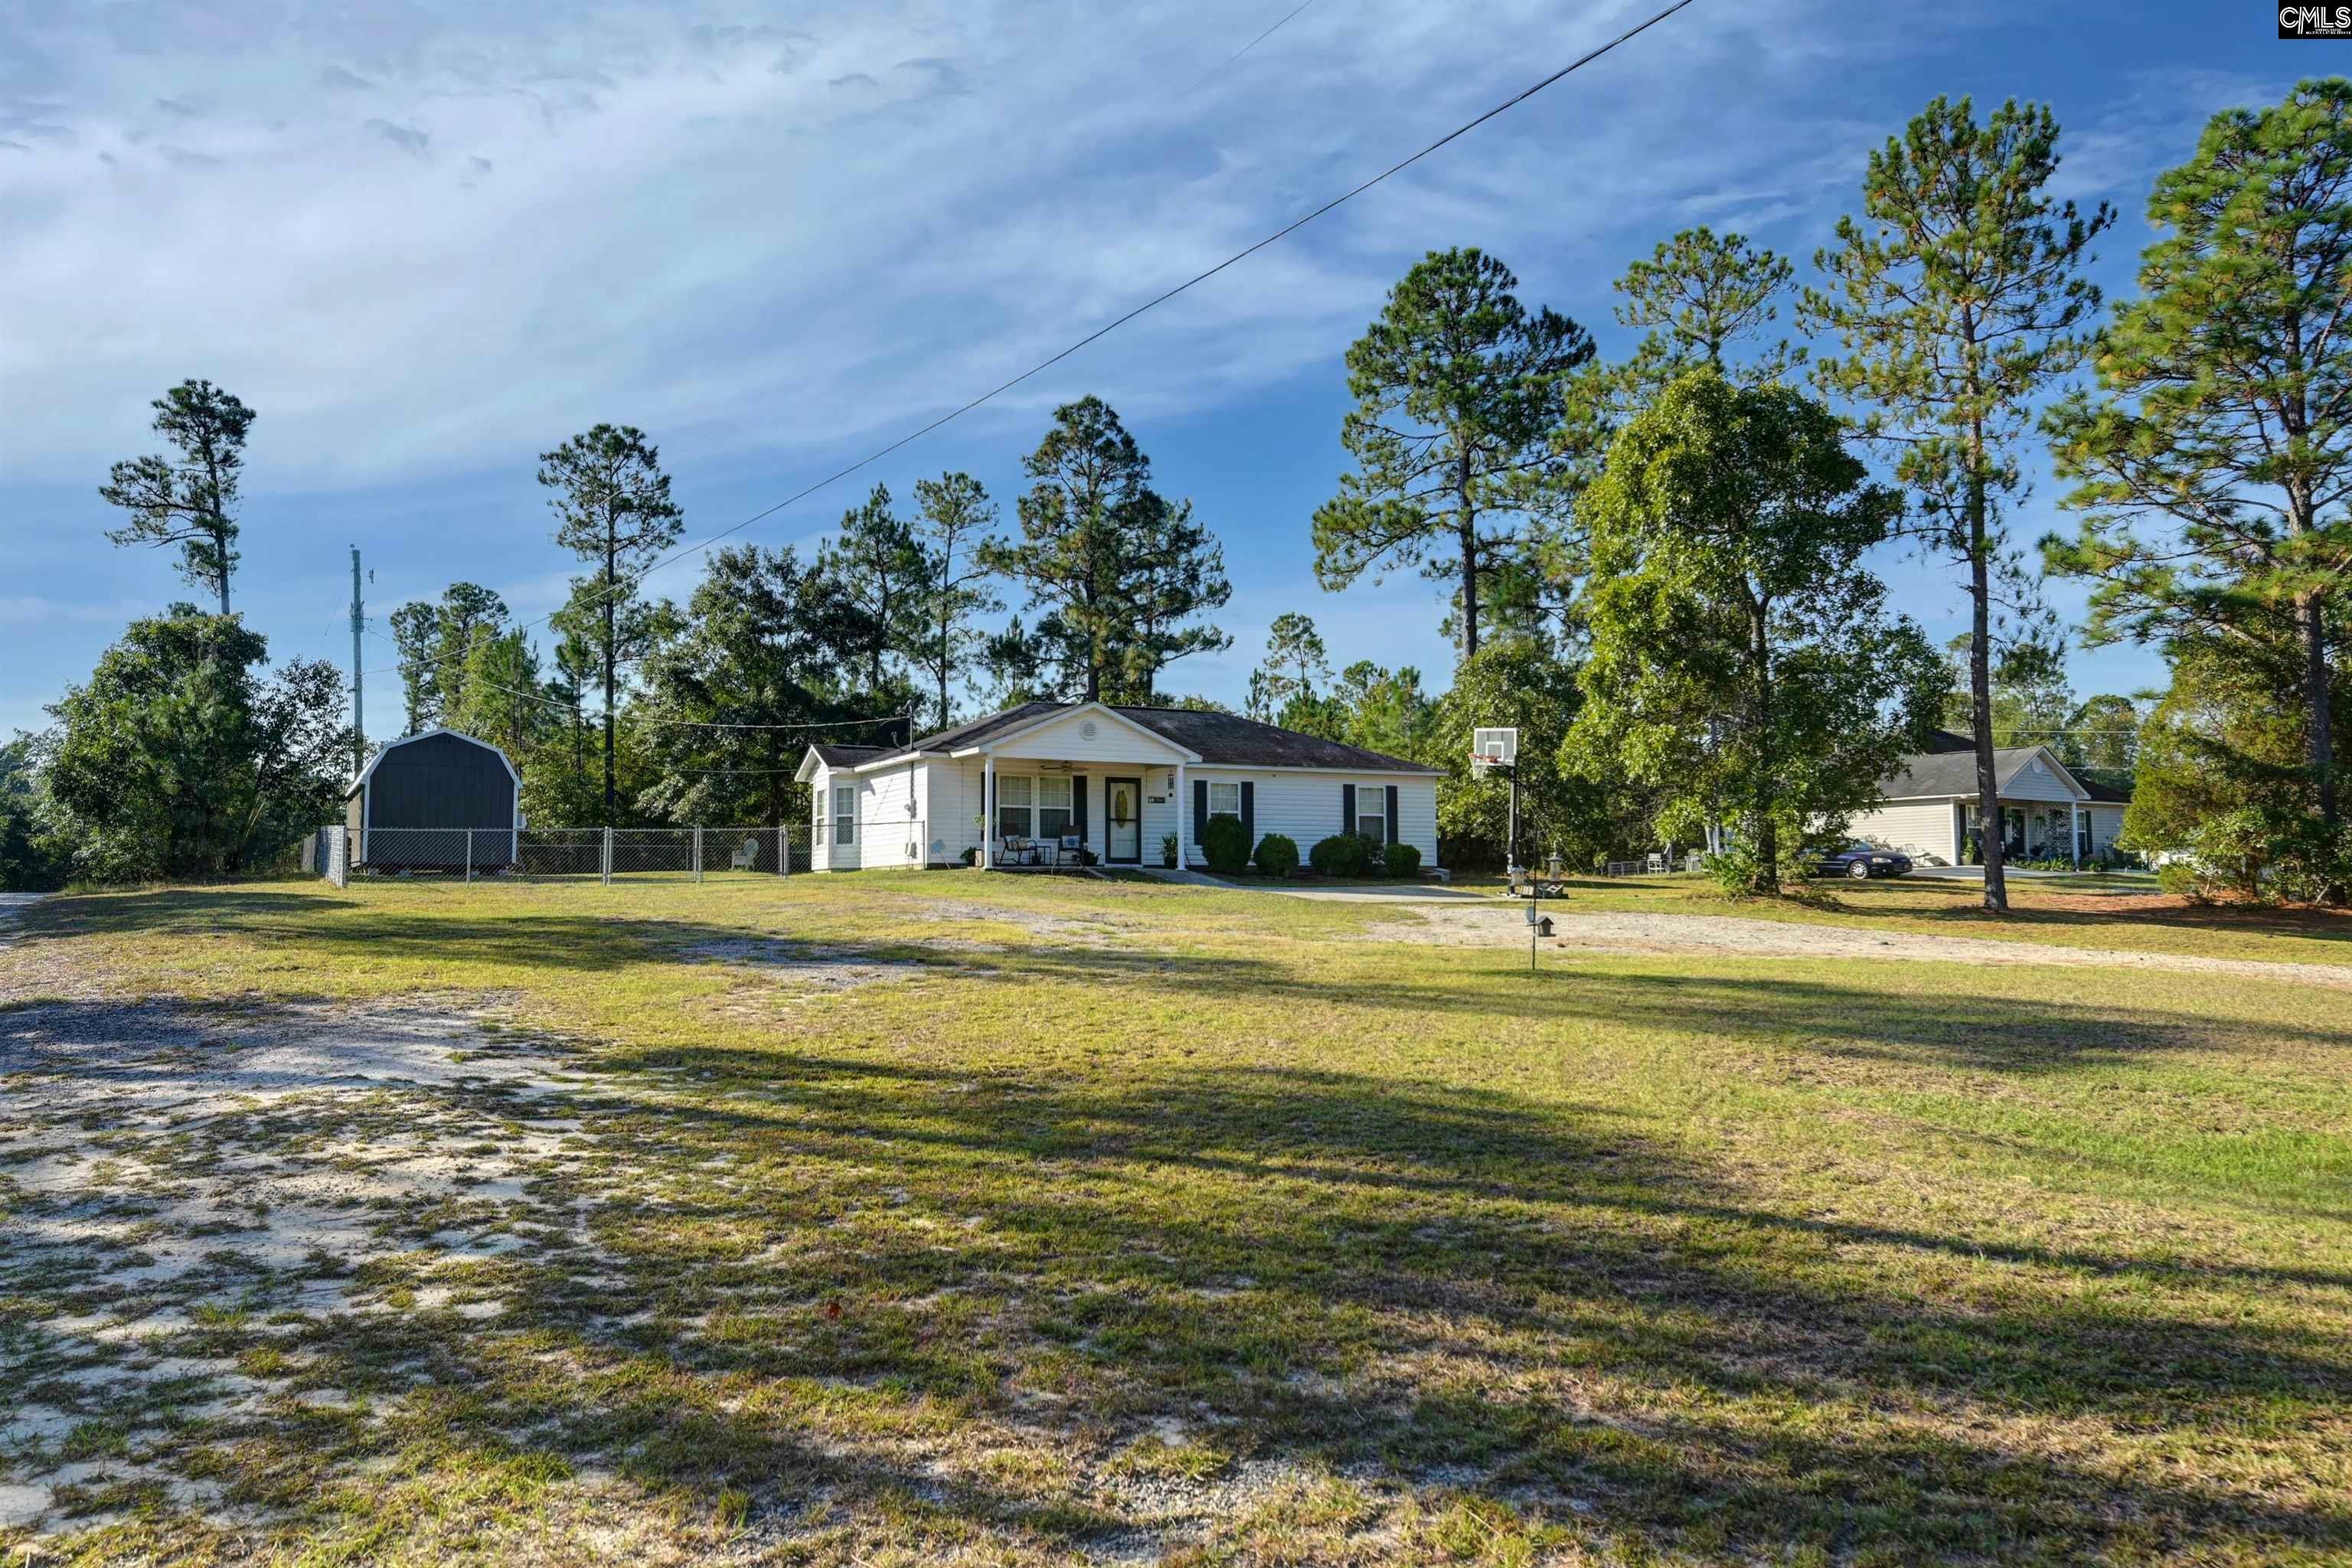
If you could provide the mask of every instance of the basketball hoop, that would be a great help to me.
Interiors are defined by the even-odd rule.
[[[1517,728],[1483,728],[1475,730],[1471,756],[1471,770],[1474,777],[1486,777],[1495,767],[1507,767],[1515,763],[1518,735]]]

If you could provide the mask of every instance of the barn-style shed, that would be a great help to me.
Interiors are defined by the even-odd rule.
[[[500,748],[477,738],[443,728],[386,742],[358,775],[347,795],[346,821],[358,864],[374,867],[510,864],[517,858],[520,816],[519,774]]]

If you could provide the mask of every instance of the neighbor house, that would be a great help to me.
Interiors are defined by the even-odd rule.
[[[1435,769],[1224,712],[1034,700],[898,746],[812,745],[795,776],[812,787],[814,816],[812,864],[818,871],[916,865],[1007,864],[1007,840],[1056,843],[1070,836],[1108,865],[1160,865],[1165,839],[1176,840],[1179,865],[1198,866],[1200,839],[1210,819],[1224,815],[1240,820],[1254,847],[1268,833],[1287,835],[1304,854],[1321,838],[1348,832],[1414,846],[1428,867],[1436,864]]]
[[[1995,768],[2007,858],[2065,858],[2079,864],[2107,853],[2120,830],[2129,793],[2077,775],[2065,767],[2045,746],[1996,749]],[[1907,855],[1920,864],[1952,866],[1977,862],[1981,856],[1971,849],[1978,832],[1979,800],[1973,743],[1968,737],[1938,731],[1928,752],[1908,757],[1882,785],[1882,805],[1853,818],[1852,836]]]

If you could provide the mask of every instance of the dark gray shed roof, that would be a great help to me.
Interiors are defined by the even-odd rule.
[[[1433,767],[1220,711],[1174,708],[1108,705],[1113,712],[1201,756],[1203,764],[1436,773]],[[1032,701],[918,740],[908,750],[928,752],[952,752],[982,743],[992,737],[1084,704]]]

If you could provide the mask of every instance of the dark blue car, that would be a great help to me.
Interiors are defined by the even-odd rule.
[[[1823,858],[1817,868],[1817,875],[1843,877],[1854,879],[1903,876],[1912,870],[1913,863],[1908,857],[1857,840]]]

